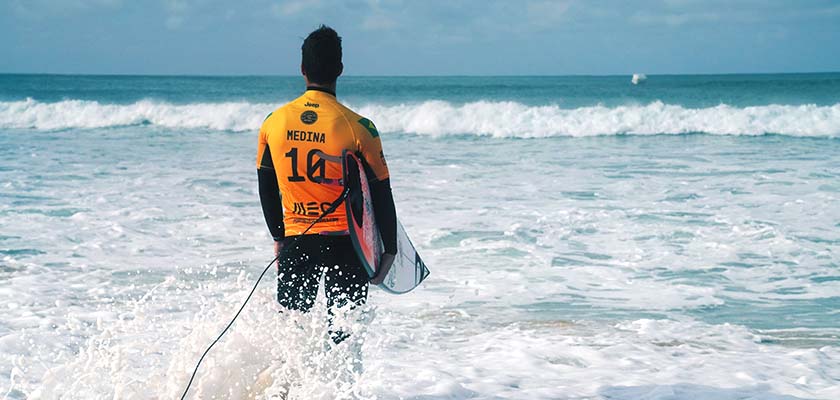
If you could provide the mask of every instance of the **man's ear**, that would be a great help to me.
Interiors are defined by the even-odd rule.
[[[303,64],[301,62],[300,69],[301,73],[304,77],[305,76],[307,75]]]
[[[344,69],[343,62],[340,62],[339,70],[338,72],[338,76],[340,76],[343,72],[343,67]]]

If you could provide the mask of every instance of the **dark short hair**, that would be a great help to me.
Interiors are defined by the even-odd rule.
[[[342,70],[341,58],[342,60],[341,38],[334,29],[322,24],[319,28],[309,34],[304,41],[301,48],[302,52],[302,63],[306,76],[310,82],[322,84],[328,84],[336,81]]]

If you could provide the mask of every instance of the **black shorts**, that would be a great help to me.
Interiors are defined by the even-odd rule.
[[[278,277],[277,298],[279,303],[287,309],[308,312],[314,304],[318,290],[319,281],[322,274],[324,275],[326,296],[328,308],[343,307],[349,303],[352,307],[364,304],[367,297],[369,276],[359,260],[349,236],[303,235],[291,246],[296,237],[284,238],[284,247],[278,263]]]

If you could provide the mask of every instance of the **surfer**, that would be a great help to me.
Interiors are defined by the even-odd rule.
[[[340,103],[336,97],[336,81],[343,71],[341,37],[331,28],[323,25],[307,36],[302,45],[301,72],[306,83],[306,91],[299,97],[268,115],[260,128],[257,155],[257,166],[260,200],[266,222],[274,241],[274,252],[278,259],[277,298],[281,306],[289,310],[307,312],[314,305],[320,278],[324,276],[328,308],[360,306],[366,302],[369,283],[380,284],[388,272],[397,250],[397,223],[387,166],[378,132],[372,121],[357,114]],[[359,260],[347,230],[347,217],[345,207],[332,207],[342,194],[343,186],[334,183],[342,177],[341,165],[330,156],[340,156],[345,149],[357,154],[363,161],[369,176],[375,219],[384,243],[384,253],[376,276],[371,279]],[[336,344],[350,336],[339,330],[329,334]]]

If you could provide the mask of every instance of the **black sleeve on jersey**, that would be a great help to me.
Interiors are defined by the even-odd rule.
[[[374,181],[370,182],[370,187],[375,217],[382,238],[385,252],[391,254],[396,254],[397,250],[397,239],[396,235],[397,229],[397,223],[394,203],[389,178],[382,181]]]
[[[265,220],[272,236],[275,241],[281,241],[284,237],[284,228],[282,202],[276,175],[268,148],[266,148],[260,167],[257,171],[260,200]]]

